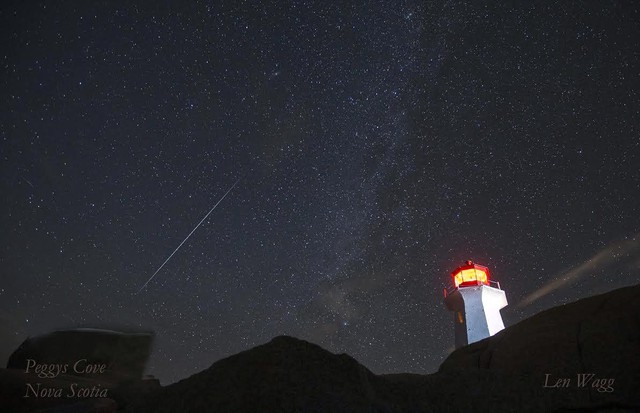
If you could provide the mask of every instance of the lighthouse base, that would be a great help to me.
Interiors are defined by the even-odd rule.
[[[500,312],[507,304],[506,294],[503,290],[485,285],[473,286],[459,287],[445,298],[445,303],[448,309],[454,312],[455,336],[455,347],[458,348],[491,336],[505,328]]]

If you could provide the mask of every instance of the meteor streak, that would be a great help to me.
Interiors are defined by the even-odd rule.
[[[182,246],[197,229],[207,218],[216,208],[224,199],[231,190],[236,186],[239,181],[239,178],[226,192],[220,199],[209,211],[187,236],[169,256],[155,272],[151,276],[142,286],[136,293],[136,295],[140,293],[147,285],[165,265]]]

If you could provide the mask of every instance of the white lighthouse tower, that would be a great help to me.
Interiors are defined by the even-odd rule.
[[[454,287],[444,291],[445,297],[444,302],[448,309],[454,312],[455,338],[455,347],[458,348],[491,336],[505,328],[499,311],[507,305],[506,293],[500,288],[499,282],[490,281],[489,268],[467,261],[465,264],[452,272]]]

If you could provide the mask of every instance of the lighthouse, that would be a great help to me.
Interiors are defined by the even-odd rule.
[[[454,313],[455,337],[455,347],[458,348],[491,336],[504,329],[504,324],[499,310],[507,305],[506,293],[500,288],[500,284],[490,279],[489,268],[467,260],[464,265],[460,266],[451,273],[454,285],[450,290],[444,289],[444,301],[447,308]]]

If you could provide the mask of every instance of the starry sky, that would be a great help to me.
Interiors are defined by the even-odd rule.
[[[1,144],[0,363],[25,337],[73,326],[156,332],[148,371],[166,384],[194,374],[219,359],[286,334],[312,341],[334,352],[349,354],[376,373],[433,373],[453,346],[453,318],[442,302],[442,289],[451,285],[450,272],[468,258],[488,266],[506,292],[510,305],[501,312],[508,326],[544,309],[640,281],[640,5],[621,1],[509,2],[416,1],[170,2],[57,2],[5,1],[0,7],[1,56],[0,120]],[[237,180],[237,185],[140,293],[141,287]]]

